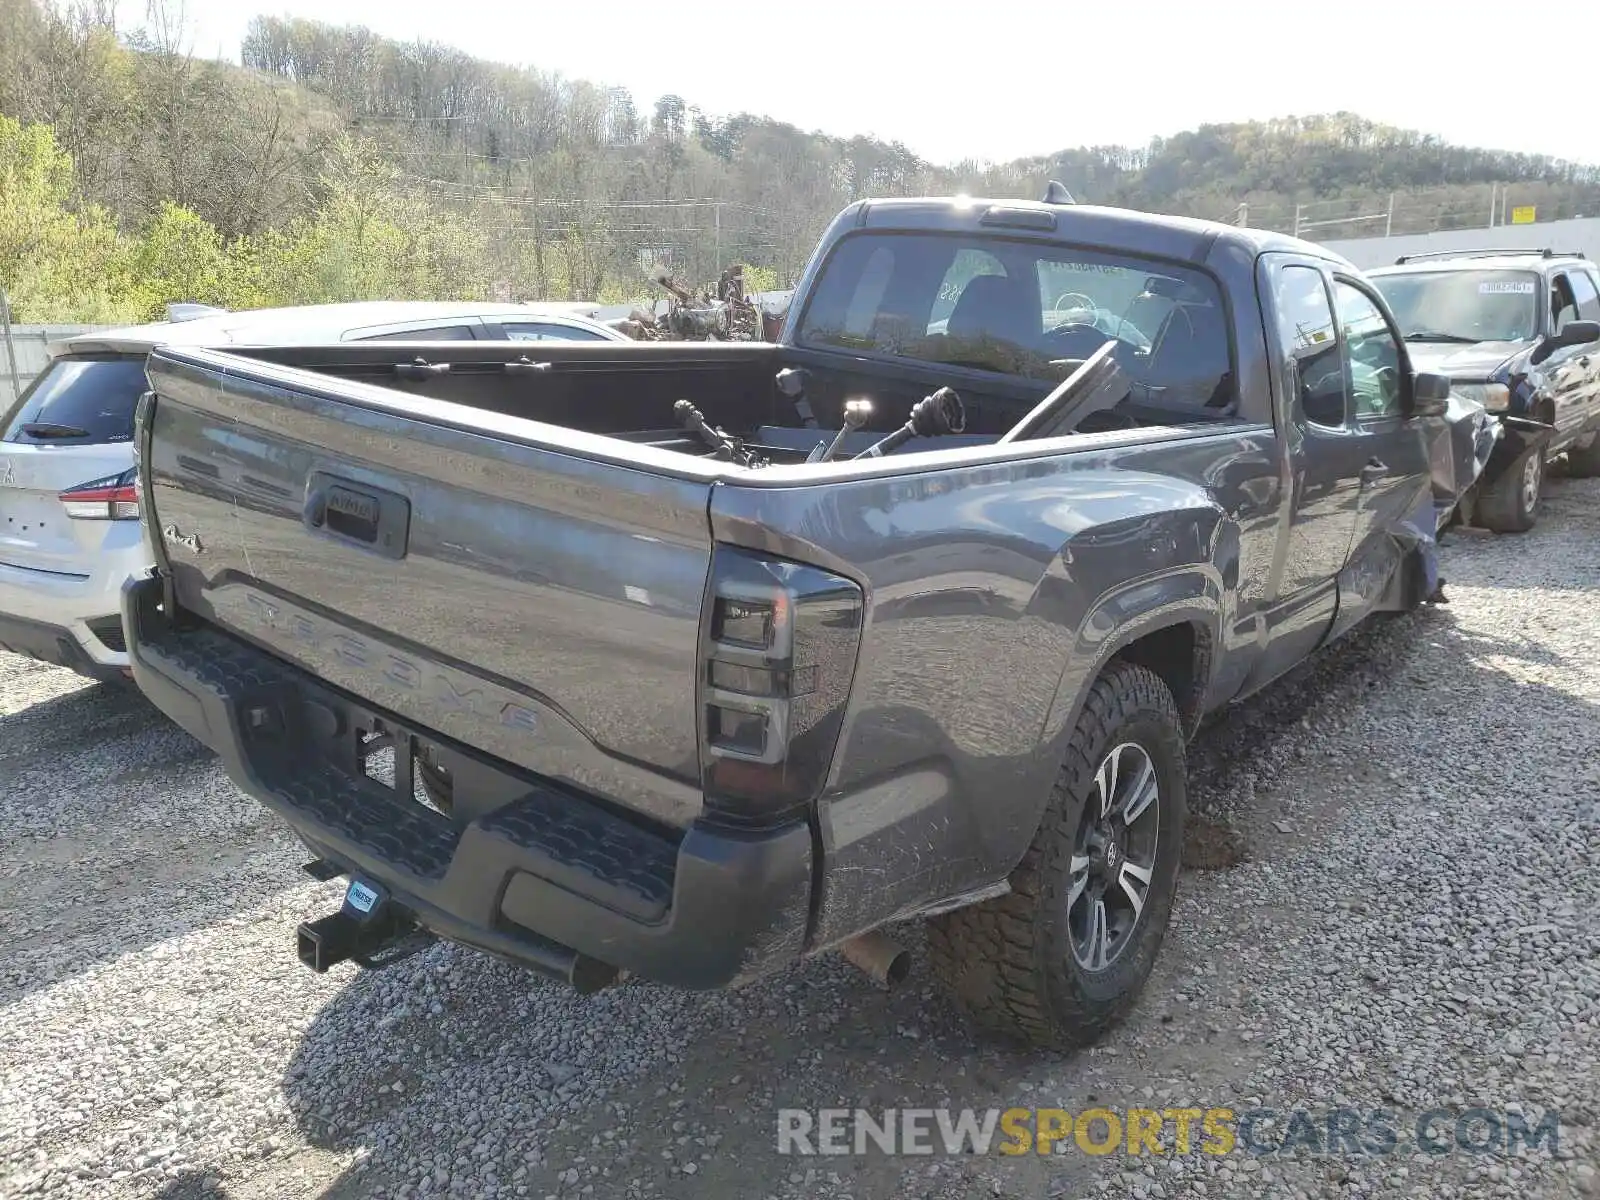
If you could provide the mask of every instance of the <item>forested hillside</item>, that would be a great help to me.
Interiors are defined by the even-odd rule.
[[[1352,235],[1372,226],[1326,221],[1393,210],[1395,228],[1484,223],[1492,189],[1511,185],[1515,204],[1538,204],[1540,218],[1600,212],[1600,170],[1540,157],[1459,147],[1347,114],[1200,128],[1138,148],[1089,147],[998,165],[930,165],[901,145],[811,133],[756,115],[702,113],[691,94],[645,98],[540,71],[487,63],[440,45],[395,42],[362,30],[265,17],[254,20],[237,65],[196,60],[158,3],[140,31],[117,30],[108,0],[42,7],[38,0],[0,0],[0,279],[20,320],[116,320],[152,315],[170,298],[237,306],[379,296],[625,299],[644,294],[647,265],[662,260],[688,279],[702,282],[731,260],[752,263],[758,283],[788,282],[836,210],[860,195],[956,191],[1030,197],[1058,177],[1082,200],[1227,219],[1290,228],[1298,205],[1319,236]]]

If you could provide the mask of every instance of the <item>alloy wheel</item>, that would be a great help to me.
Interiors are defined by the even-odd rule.
[[[1148,753],[1136,743],[1126,741],[1110,749],[1098,767],[1076,836],[1069,869],[1068,932],[1073,956],[1086,971],[1099,972],[1110,968],[1130,946],[1144,909],[1154,875],[1160,831],[1160,789],[1156,769]]]
[[[1522,474],[1522,498],[1525,511],[1531,514],[1537,505],[1540,496],[1543,468],[1543,455],[1536,451],[1529,455]]]

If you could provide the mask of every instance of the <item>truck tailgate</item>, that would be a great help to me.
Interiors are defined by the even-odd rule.
[[[701,606],[711,554],[707,509],[713,468],[687,456],[644,448],[623,459],[616,443],[517,418],[211,352],[165,348],[151,355],[148,372],[157,398],[146,423],[145,517],[169,564],[178,605],[404,720],[541,775],[608,797],[681,828],[699,812],[695,681]]]

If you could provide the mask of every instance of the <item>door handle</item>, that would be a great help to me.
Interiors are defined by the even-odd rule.
[[[429,363],[424,357],[419,355],[409,362],[392,364],[394,373],[400,377],[416,381],[424,380],[449,373],[451,369],[451,363]]]
[[[504,371],[509,374],[540,374],[548,372],[552,369],[552,363],[547,361],[531,361],[526,355],[522,355],[517,360],[506,362],[504,366]]]
[[[1361,482],[1365,484],[1387,476],[1389,472],[1389,467],[1377,458],[1372,458],[1361,469],[1359,473]]]

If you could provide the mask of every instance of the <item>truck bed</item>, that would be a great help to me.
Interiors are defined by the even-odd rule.
[[[710,423],[742,438],[775,462],[801,462],[819,440],[830,440],[840,427],[845,400],[866,395],[873,401],[872,419],[858,432],[846,435],[841,456],[859,451],[903,424],[915,403],[941,386],[953,385],[964,400],[966,432],[938,440],[937,449],[990,444],[999,439],[1051,389],[1053,382],[956,371],[930,363],[873,361],[752,343],[559,344],[494,344],[455,342],[311,347],[229,347],[229,354],[412,395],[444,400],[482,412],[521,417],[568,429],[703,456],[708,448],[673,421],[673,403],[691,399]],[[1130,401],[1114,418],[1091,421],[1086,430],[1227,422],[1229,412],[1169,411]],[[773,385],[780,366],[802,364],[808,375],[806,398],[820,429],[807,429],[796,406]],[[929,439],[914,438],[899,449],[900,454],[936,448]]]

